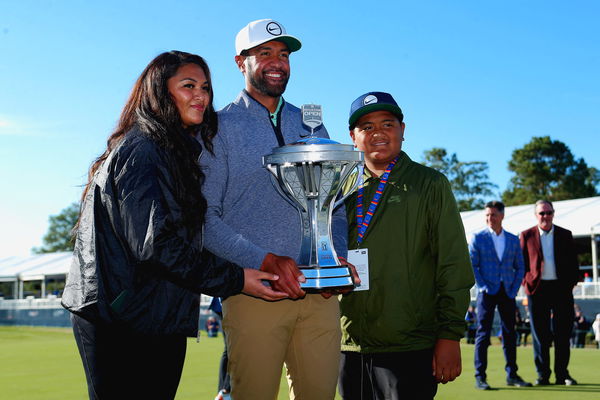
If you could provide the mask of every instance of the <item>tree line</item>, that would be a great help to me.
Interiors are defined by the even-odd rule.
[[[507,169],[513,173],[506,190],[501,194],[495,194],[494,189],[499,187],[489,180],[488,173],[489,168],[486,161],[461,162],[455,153],[449,155],[444,148],[434,148],[424,152],[422,163],[444,173],[450,182],[460,211],[482,209],[486,201],[492,197],[499,198],[508,206],[530,204],[540,199],[555,201],[591,197],[599,195],[597,188],[600,181],[600,173],[595,167],[589,167],[583,158],[577,159],[564,142],[545,137],[533,137],[529,143],[513,151]]]
[[[499,187],[489,180],[489,167],[486,161],[460,161],[455,153],[449,154],[446,149],[435,147],[424,152],[421,163],[439,171],[448,178],[460,211],[483,209],[488,200],[501,198],[505,205],[510,206],[533,203],[539,199],[554,201],[599,196],[597,188],[600,181],[600,172],[594,167],[589,167],[583,158],[576,158],[565,143],[544,136],[535,137],[521,148],[515,149],[508,164],[508,170],[513,173],[506,190],[501,194],[495,191]],[[58,214],[49,217],[49,228],[43,239],[43,246],[31,249],[35,254],[62,251],[72,251],[74,245],[71,232],[77,221],[79,214],[79,203],[73,203]]]

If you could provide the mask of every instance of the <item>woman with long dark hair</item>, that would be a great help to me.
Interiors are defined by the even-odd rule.
[[[199,292],[217,296],[228,296],[242,292],[269,300],[276,300],[287,296],[264,285],[260,281],[277,279],[276,275],[228,264],[215,266],[210,255],[202,251],[202,232],[206,203],[201,191],[203,174],[197,162],[203,146],[208,152],[212,150],[211,141],[217,130],[217,117],[212,104],[213,94],[209,70],[205,61],[198,56],[176,50],[158,55],[145,69],[136,82],[114,132],[109,137],[106,150],[92,165],[83,195],[73,260],[62,299],[62,305],[70,311],[75,337],[84,366],[90,399],[173,399],[176,392],[184,362],[187,336],[194,336],[198,331]]]

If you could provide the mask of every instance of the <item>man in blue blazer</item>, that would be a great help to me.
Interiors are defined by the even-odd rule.
[[[478,289],[477,306],[478,325],[475,341],[475,351],[474,362],[475,366],[476,388],[484,390],[490,390],[486,375],[487,361],[487,354],[495,311],[497,306],[501,319],[502,339],[504,354],[506,362],[507,385],[524,387],[532,385],[517,375],[515,318],[516,312],[516,305],[515,298],[521,284],[524,274],[524,262],[518,237],[502,229],[502,221],[504,217],[504,204],[499,201],[491,201],[486,204],[485,212],[487,228],[473,235],[469,245],[470,256]]]

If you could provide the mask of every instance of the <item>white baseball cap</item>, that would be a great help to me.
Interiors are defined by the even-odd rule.
[[[241,55],[242,51],[251,49],[257,46],[270,41],[275,40],[283,42],[287,45],[290,52],[298,51],[301,47],[301,42],[296,38],[287,34],[285,28],[279,23],[271,19],[262,19],[251,22],[238,32],[235,42],[236,54]]]

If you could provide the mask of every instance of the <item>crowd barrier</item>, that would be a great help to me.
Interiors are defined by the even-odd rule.
[[[580,282],[574,287],[573,292],[574,298],[575,300],[590,299],[600,299],[600,282]],[[527,296],[522,285],[516,297],[517,301],[523,301]],[[470,294],[472,302],[476,301],[478,290],[476,285],[471,288]]]
[[[25,299],[11,299],[7,300],[0,297],[0,325],[42,326],[65,327],[71,327],[69,313],[60,305],[60,299],[52,295],[45,298],[37,298],[29,297]],[[573,290],[575,302],[581,305],[588,318],[594,317],[596,313],[600,313],[600,282],[580,282]],[[208,309],[212,298],[202,294],[200,302],[201,307],[200,324],[202,328],[205,319],[210,313]],[[517,304],[522,304],[526,297],[522,287],[517,296]],[[478,287],[474,286],[470,291],[472,303],[476,301]]]
[[[37,326],[60,327],[70,327],[71,324],[68,311],[62,307],[60,303],[61,299],[52,295],[45,298],[35,298],[31,296],[25,299],[14,299],[6,300],[0,297],[0,325]],[[203,324],[206,317],[209,313],[208,308],[212,298],[209,296],[202,295],[200,300],[201,310],[201,324]]]

